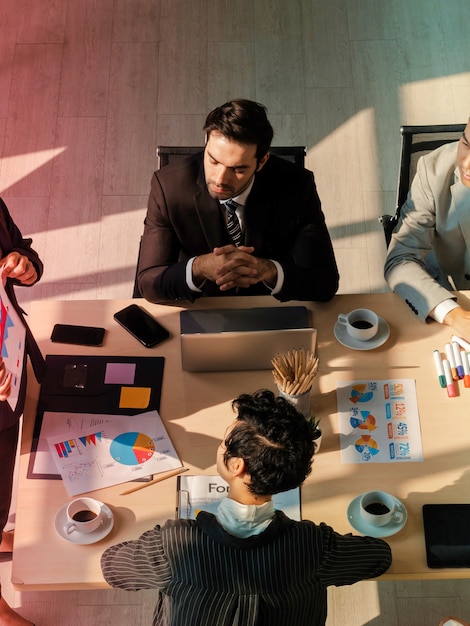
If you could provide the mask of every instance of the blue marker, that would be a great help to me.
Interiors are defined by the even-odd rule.
[[[452,342],[452,350],[453,348],[454,359],[459,379],[463,379],[464,377],[464,370],[462,361],[461,357],[460,346],[456,341]]]
[[[442,388],[446,388],[447,387],[445,374],[443,365],[440,353],[438,350],[434,350],[434,359],[438,376],[439,383]]]

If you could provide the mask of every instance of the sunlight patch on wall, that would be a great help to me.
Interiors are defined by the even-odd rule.
[[[348,234],[355,235],[364,231],[359,226],[369,217],[359,214],[364,207],[363,192],[375,192],[380,190],[379,162],[376,129],[376,116],[374,108],[370,107],[362,110],[333,129],[329,134],[308,149],[308,166],[313,171],[322,203],[327,207],[329,227],[349,226],[359,221],[358,229],[354,229]]]
[[[10,156],[3,157],[0,161],[0,193],[24,179],[56,157],[63,153],[67,149],[66,145],[56,148]]]
[[[468,104],[470,96],[470,73],[464,73],[423,80],[414,81],[401,86],[399,90],[400,116],[403,125],[418,125],[464,123],[470,115],[470,108]]]

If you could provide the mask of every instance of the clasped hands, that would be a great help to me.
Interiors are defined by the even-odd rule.
[[[37,279],[37,273],[35,267],[28,257],[20,254],[17,252],[11,252],[0,260],[0,267],[3,266],[2,279],[10,278],[18,281],[24,285],[32,285]]]
[[[259,282],[263,282],[274,288],[277,278],[277,270],[274,264],[269,260],[253,256],[254,248],[250,246],[235,246],[231,244],[222,247],[214,248],[213,252],[195,258],[192,269],[194,282],[198,284],[204,280],[209,280],[216,283],[222,291],[227,291],[235,287],[246,288]]]

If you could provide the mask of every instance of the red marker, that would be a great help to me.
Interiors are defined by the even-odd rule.
[[[448,397],[451,398],[456,397],[456,395],[450,364],[447,359],[443,359],[443,364],[446,380],[446,385]]]

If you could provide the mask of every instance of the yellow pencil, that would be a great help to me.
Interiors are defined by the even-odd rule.
[[[126,495],[147,487],[162,481],[166,479],[188,471],[188,468],[178,468],[180,469],[172,470],[160,475],[151,481],[144,483],[123,492],[119,495]]]

